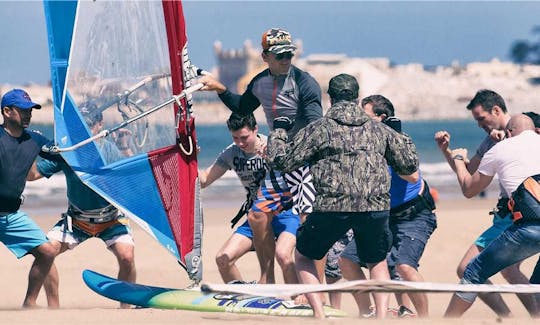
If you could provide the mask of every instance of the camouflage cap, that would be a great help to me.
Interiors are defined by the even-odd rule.
[[[340,74],[335,76],[330,80],[328,89],[328,93],[332,99],[341,100],[354,100],[358,98],[359,92],[359,86],[356,78],[348,74]]]
[[[263,33],[261,44],[264,52],[271,52],[275,54],[279,54],[287,52],[291,52],[294,53],[297,48],[296,46],[292,44],[292,38],[289,32],[279,28],[273,28],[268,30]]]

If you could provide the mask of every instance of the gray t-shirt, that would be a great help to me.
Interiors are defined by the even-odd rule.
[[[260,183],[264,178],[266,173],[267,167],[265,160],[258,153],[247,153],[241,150],[238,146],[233,143],[223,150],[217,158],[215,162],[216,165],[229,170],[233,170],[238,176],[242,184],[250,194],[251,199],[255,199]],[[265,135],[257,134],[263,146],[266,146],[267,138]]]

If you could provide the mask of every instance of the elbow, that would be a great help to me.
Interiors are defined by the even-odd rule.
[[[465,197],[469,199],[472,198],[478,194],[478,193],[475,192],[471,190],[466,188],[462,188],[462,192]]]

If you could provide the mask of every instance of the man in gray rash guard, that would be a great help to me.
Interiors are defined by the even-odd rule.
[[[262,106],[270,129],[273,130],[273,120],[279,117],[287,117],[295,122],[289,133],[291,138],[300,130],[310,123],[322,117],[321,96],[320,87],[314,78],[291,64],[296,48],[292,43],[291,35],[286,31],[276,27],[264,32],[262,36],[262,58],[269,67],[253,78],[242,95],[236,94],[227,89],[223,84],[211,76],[203,76],[199,81],[205,85],[201,90],[216,91],[222,101],[231,111],[244,115],[251,113],[258,107]],[[266,179],[262,182],[257,199],[254,203],[254,212],[248,220],[253,231],[254,244],[259,260],[271,260],[267,258],[274,250],[274,236],[271,226],[272,217],[280,212],[279,204],[275,204],[276,192],[272,186],[272,173],[267,173]],[[294,211],[302,216],[311,212],[315,194],[312,183],[305,180],[310,176],[309,167],[305,166],[285,175],[294,200]],[[271,274],[265,281],[269,283],[275,282]],[[263,274],[260,281],[265,282]]]

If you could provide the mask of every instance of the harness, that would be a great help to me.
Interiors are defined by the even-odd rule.
[[[22,198],[10,198],[2,196],[0,196],[0,214],[13,213],[17,212],[22,204],[23,200]]]
[[[518,222],[533,221],[540,221],[540,174],[539,174],[526,178],[513,193],[508,203],[508,206],[512,213],[514,223]]]
[[[82,210],[70,203],[67,212],[62,215],[64,219],[66,229],[72,232],[72,225],[89,235],[95,237],[110,227],[116,224],[121,224],[118,220],[119,212],[114,206],[110,205],[104,208],[89,210]]]
[[[425,209],[432,211],[436,208],[434,200],[431,195],[429,187],[426,181],[424,179],[424,188],[422,193],[417,196],[413,199],[391,209],[390,212],[391,217],[396,218],[411,216],[416,214],[416,213]]]

